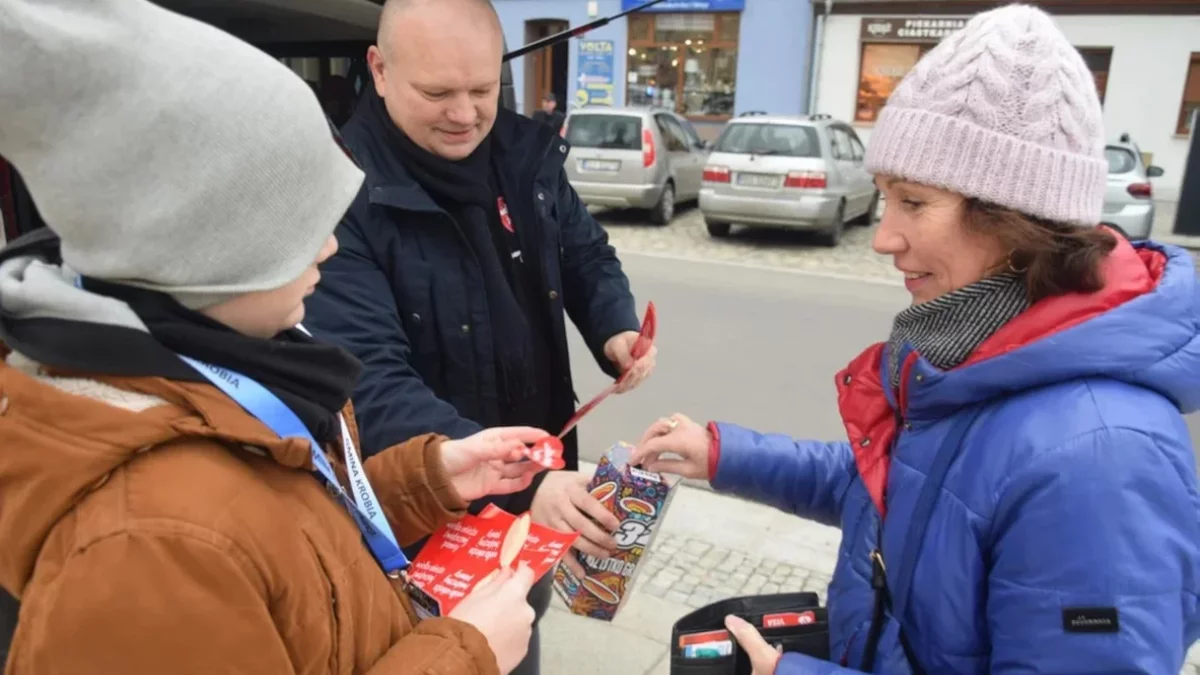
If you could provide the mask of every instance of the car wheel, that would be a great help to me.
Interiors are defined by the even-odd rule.
[[[820,234],[820,241],[824,246],[833,247],[837,246],[840,242],[845,228],[845,216],[846,204],[844,199],[839,205],[831,223],[825,231]]]
[[[881,196],[879,191],[875,191],[871,200],[868,210],[862,215],[855,219],[854,224],[858,225],[869,226],[874,224]]]
[[[723,238],[729,236],[731,229],[731,224],[729,223],[710,222],[706,221],[707,230],[711,237],[718,238]]]
[[[670,223],[673,217],[675,210],[675,188],[673,182],[668,180],[664,187],[659,200],[651,212],[650,218],[653,223],[659,225],[666,225]]]

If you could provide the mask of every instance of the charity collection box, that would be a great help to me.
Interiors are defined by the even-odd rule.
[[[619,551],[609,558],[599,558],[572,550],[565,554],[574,556],[586,573],[581,579],[560,561],[554,573],[554,587],[573,613],[610,622],[630,593],[642,561],[649,549],[660,526],[673,494],[673,484],[659,474],[645,471],[631,465],[629,461],[633,448],[621,442],[609,449],[602,458],[588,487],[590,493],[619,519],[620,525],[614,535]]]

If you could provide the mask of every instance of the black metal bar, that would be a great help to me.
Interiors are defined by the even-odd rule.
[[[580,36],[594,29],[605,26],[612,21],[633,13],[640,12],[666,0],[651,0],[641,5],[609,17],[604,17],[583,25],[535,41],[504,55],[503,61],[506,62],[563,41]]]
[[[1188,153],[1185,163],[1175,221],[1172,233],[1177,235],[1200,236],[1200,111],[1194,111],[1192,117],[1191,136]]]

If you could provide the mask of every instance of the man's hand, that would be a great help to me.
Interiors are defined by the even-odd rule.
[[[725,620],[726,627],[749,657],[752,665],[752,675],[774,675],[782,655],[781,651],[771,646],[751,624],[740,618],[730,615]]]
[[[581,533],[574,546],[578,551],[601,558],[608,558],[617,551],[616,541],[611,534],[619,528],[620,521],[586,490],[589,477],[575,472],[554,471],[547,475],[536,492],[530,511],[534,522],[562,531]],[[585,574],[574,555],[568,554],[562,560],[581,579]]]
[[[499,427],[484,430],[464,439],[444,441],[441,445],[441,458],[452,485],[463,500],[469,502],[488,495],[508,494],[522,490],[529,486],[533,477],[544,468],[535,462],[525,461],[523,450],[525,446],[549,435],[546,431],[530,427]]]
[[[627,331],[618,334],[609,339],[604,346],[604,354],[614,365],[622,375],[617,388],[617,393],[624,393],[632,390],[651,374],[656,364],[657,347],[652,344],[647,353],[642,358],[634,360],[631,351],[639,336],[638,331]]]

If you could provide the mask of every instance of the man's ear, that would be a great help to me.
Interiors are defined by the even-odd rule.
[[[367,52],[367,60],[377,94],[383,98],[386,89],[386,66],[384,54],[380,48],[376,45],[371,45]]]

